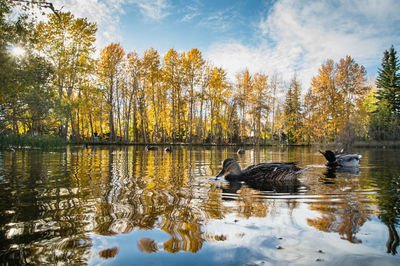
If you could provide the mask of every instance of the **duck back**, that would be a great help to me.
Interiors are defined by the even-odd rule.
[[[257,182],[284,181],[295,180],[303,171],[303,169],[296,166],[296,163],[263,163],[251,166],[243,170],[242,181],[251,182]]]

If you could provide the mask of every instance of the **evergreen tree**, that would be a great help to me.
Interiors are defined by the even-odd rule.
[[[300,140],[302,124],[301,113],[301,105],[300,100],[301,88],[299,83],[295,74],[292,79],[289,89],[286,95],[284,110],[285,123],[285,127],[288,138],[289,143],[295,143]]]
[[[398,116],[400,115],[400,64],[398,59],[396,55],[396,51],[392,45],[390,49],[385,51],[381,66],[382,66],[378,71],[378,76],[376,82],[377,87],[379,88],[377,98],[379,101],[384,100],[388,102],[390,106],[391,111]]]

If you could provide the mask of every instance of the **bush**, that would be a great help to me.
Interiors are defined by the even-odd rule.
[[[62,138],[53,136],[40,136],[18,135],[10,135],[6,136],[4,135],[0,135],[0,148],[7,148],[11,146],[13,147],[28,148],[44,148],[59,147],[67,145]]]

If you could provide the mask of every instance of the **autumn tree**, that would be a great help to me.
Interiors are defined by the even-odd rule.
[[[184,54],[182,59],[183,66],[184,80],[187,87],[189,100],[188,123],[189,125],[187,135],[188,141],[191,142],[193,133],[193,124],[195,108],[196,90],[201,84],[202,79],[203,67],[205,63],[202,57],[201,52],[197,49],[191,49],[188,53]]]
[[[106,101],[106,106],[108,113],[108,117],[109,121],[108,124],[109,128],[110,138],[113,142],[116,138],[115,131],[114,110],[115,112],[115,94],[118,87],[118,76],[121,72],[121,68],[125,53],[121,45],[113,43],[102,49],[101,54],[99,68],[99,77],[103,83],[104,89],[104,93]]]
[[[271,121],[271,134],[274,138],[275,134],[275,121],[276,121],[275,117],[276,111],[275,113],[277,103],[278,103],[277,99],[278,87],[279,82],[277,73],[274,73],[271,77],[269,86],[271,89],[271,104],[272,108]]]
[[[253,130],[255,140],[255,144],[259,144],[261,135],[263,130],[262,129],[262,121],[266,122],[266,119],[262,119],[269,117],[268,113],[270,110],[270,105],[269,107],[271,96],[267,80],[269,76],[262,74],[257,73],[253,75],[253,82],[251,92],[249,96],[249,113],[252,118]]]
[[[56,85],[58,93],[59,107],[58,111],[62,125],[62,134],[65,138],[69,130],[68,127],[71,123],[73,134],[79,137],[79,122],[75,123],[78,128],[74,128],[74,118],[79,120],[79,113],[75,109],[80,99],[82,86],[87,80],[90,74],[93,70],[93,55],[95,50],[94,45],[97,28],[95,23],[88,22],[86,18],[75,18],[71,12],[59,12],[56,14],[53,13],[48,16],[48,21],[39,23],[37,29],[40,40],[37,45],[37,49],[46,56],[53,66],[55,70],[54,84]]]
[[[215,136],[218,134],[221,138],[223,133],[222,131],[223,129],[221,123],[221,109],[223,105],[227,103],[227,100],[230,95],[230,91],[228,89],[228,83],[226,79],[226,72],[222,68],[214,67],[215,68],[209,69],[210,73],[210,80],[208,84],[206,95],[209,103],[210,125],[210,140],[215,142]]]
[[[311,88],[306,97],[306,123],[309,127],[306,132],[313,132],[314,138],[321,140],[339,140],[343,142],[351,141],[354,137],[354,131],[351,124],[359,110],[358,108],[369,92],[369,88],[366,84],[365,71],[364,67],[357,64],[351,57],[347,56],[346,58],[340,60],[338,64],[331,60],[327,60],[321,67],[317,76],[312,79]]]
[[[313,77],[311,84],[311,90],[307,101],[309,113],[307,119],[313,120],[314,122],[308,124],[313,127],[309,131],[314,132],[314,137],[321,140],[325,138],[333,140],[337,133],[339,118],[342,107],[340,95],[336,92],[336,68],[333,60],[327,60],[320,68],[317,76]]]
[[[184,91],[182,69],[182,59],[180,55],[174,50],[170,49],[166,55],[164,59],[164,76],[168,92],[169,92],[170,106],[170,114],[172,137],[173,141],[177,140],[182,140],[182,122],[181,118],[184,118],[184,115],[182,111],[184,103],[183,95]]]
[[[349,55],[344,58],[340,59],[337,65],[337,73],[336,77],[337,91],[341,96],[343,108],[342,108],[340,131],[339,137],[341,142],[347,142],[352,140],[356,134],[355,132],[361,119],[358,119],[358,115],[362,108],[362,104],[371,88],[366,83],[366,72],[364,67],[356,63]]]
[[[132,124],[133,138],[136,142],[138,139],[138,126],[137,128],[138,120],[138,115],[139,105],[142,110],[144,107],[143,100],[144,94],[143,87],[141,79],[143,74],[142,66],[142,62],[139,56],[136,52],[130,52],[127,56],[126,69],[128,78],[127,91],[127,95],[128,99],[125,111],[125,117],[126,121],[125,126],[125,141],[129,141],[129,131]]]
[[[247,110],[248,97],[249,97],[252,86],[252,78],[248,70],[246,69],[236,74],[237,86],[237,94],[238,104],[240,109],[241,123],[241,130],[240,134],[242,139],[240,140],[243,142],[246,135],[247,122],[246,118]]]

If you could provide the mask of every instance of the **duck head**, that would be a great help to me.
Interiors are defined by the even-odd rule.
[[[217,177],[229,175],[239,175],[242,173],[241,169],[239,165],[234,159],[230,158],[226,159],[225,159],[222,166],[222,170],[215,176]]]
[[[329,150],[324,151],[326,152],[319,150],[320,153],[324,155],[324,156],[327,160],[328,162],[332,163],[336,161],[336,157],[334,153],[335,152],[333,152]]]

